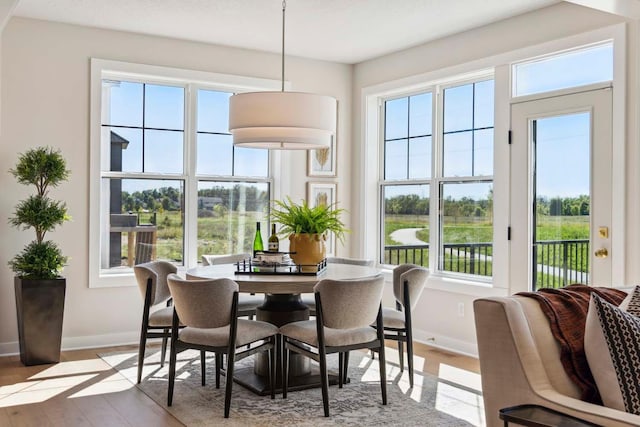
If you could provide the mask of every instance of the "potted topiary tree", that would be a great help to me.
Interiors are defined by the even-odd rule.
[[[39,147],[31,149],[20,155],[16,167],[10,171],[20,184],[36,186],[37,193],[18,203],[13,216],[9,219],[9,223],[17,228],[25,229],[34,228],[37,237],[8,263],[16,276],[14,280],[19,337],[20,355],[23,364],[30,365],[59,362],[61,342],[66,280],[59,275],[67,260],[55,242],[45,240],[45,234],[69,219],[65,203],[48,198],[48,189],[68,179],[69,171],[66,167],[66,163],[59,150],[48,147]]]
[[[301,205],[294,203],[288,196],[286,201],[276,200],[270,214],[271,220],[281,225],[279,234],[289,236],[291,257],[297,265],[308,266],[314,266],[326,257],[326,251],[325,242],[327,238],[327,232],[333,232],[338,240],[344,241],[344,234],[348,231],[339,217],[344,210],[322,204],[311,208],[304,199]],[[310,271],[312,267],[305,268]]]

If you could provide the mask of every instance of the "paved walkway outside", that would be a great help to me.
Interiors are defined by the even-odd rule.
[[[422,245],[428,242],[426,242],[417,238],[416,232],[424,228],[404,228],[396,230],[390,234],[391,239],[397,242],[401,245]]]

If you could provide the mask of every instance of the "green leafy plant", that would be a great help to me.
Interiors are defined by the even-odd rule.
[[[280,224],[279,234],[283,235],[307,233],[314,234],[323,234],[327,232],[333,232],[338,239],[343,243],[345,233],[349,231],[341,220],[340,215],[345,211],[334,206],[319,205],[311,208],[304,199],[301,204],[295,204],[288,196],[286,201],[274,200],[274,205],[271,210],[270,217],[272,221]]]
[[[37,193],[18,203],[13,216],[9,218],[9,222],[12,226],[25,230],[33,227],[36,234],[36,239],[27,245],[20,254],[16,255],[9,263],[12,271],[21,277],[31,279],[51,279],[59,277],[61,271],[68,260],[54,242],[44,240],[47,232],[54,230],[57,226],[70,219],[65,203],[48,198],[48,190],[67,180],[70,172],[66,167],[66,162],[59,151],[49,147],[38,147],[21,154],[15,168],[8,171],[22,184],[36,186]]]

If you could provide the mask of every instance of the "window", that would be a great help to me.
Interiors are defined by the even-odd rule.
[[[92,187],[92,200],[99,200],[98,207],[91,210],[98,237],[91,243],[99,248],[91,259],[97,264],[98,277],[121,273],[130,274],[133,265],[156,259],[167,260],[179,266],[195,265],[203,254],[215,254],[250,251],[257,221],[267,221],[273,181],[270,175],[269,150],[234,148],[228,128],[228,100],[235,91],[227,85],[163,76],[139,75],[101,69],[99,74],[100,96],[99,150],[92,151],[92,160],[98,165],[99,185]]]
[[[424,93],[387,101],[385,107],[384,167],[382,192],[384,216],[383,225],[384,256],[381,262],[389,264],[397,264],[412,262],[427,266],[429,259],[429,180],[431,176],[432,150],[432,123],[433,93]]]
[[[257,221],[266,221],[270,196],[270,185],[268,181],[268,149],[259,149],[237,148],[233,146],[232,138],[228,131],[228,100],[232,93],[201,89],[197,96],[197,163],[196,168],[198,181],[197,188],[198,199],[197,228],[197,251],[198,259],[204,254],[240,253],[251,252],[255,233],[255,225]],[[252,179],[238,179],[238,177],[251,177]],[[218,179],[225,176],[226,180]]]
[[[514,64],[512,72],[513,78],[513,96],[522,96],[562,89],[576,87],[613,80],[613,42],[609,41],[580,49],[576,49]]]
[[[487,80],[449,87],[443,90],[442,139],[442,170],[439,182],[439,247],[438,270],[485,276],[492,276],[493,209],[492,202],[494,95],[494,80]]]
[[[384,106],[383,179],[381,185],[382,234],[383,250],[381,262],[388,264],[414,263],[442,271],[483,276],[492,276],[493,206],[492,201],[493,159],[494,81],[489,78],[468,83],[434,87],[428,91],[385,101]],[[434,93],[441,93],[442,102],[438,103]],[[438,248],[433,253],[429,248]]]

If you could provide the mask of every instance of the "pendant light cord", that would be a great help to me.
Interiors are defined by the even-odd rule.
[[[283,0],[282,5],[282,47],[281,70],[281,91],[284,92],[285,88],[285,18],[286,0]]]

